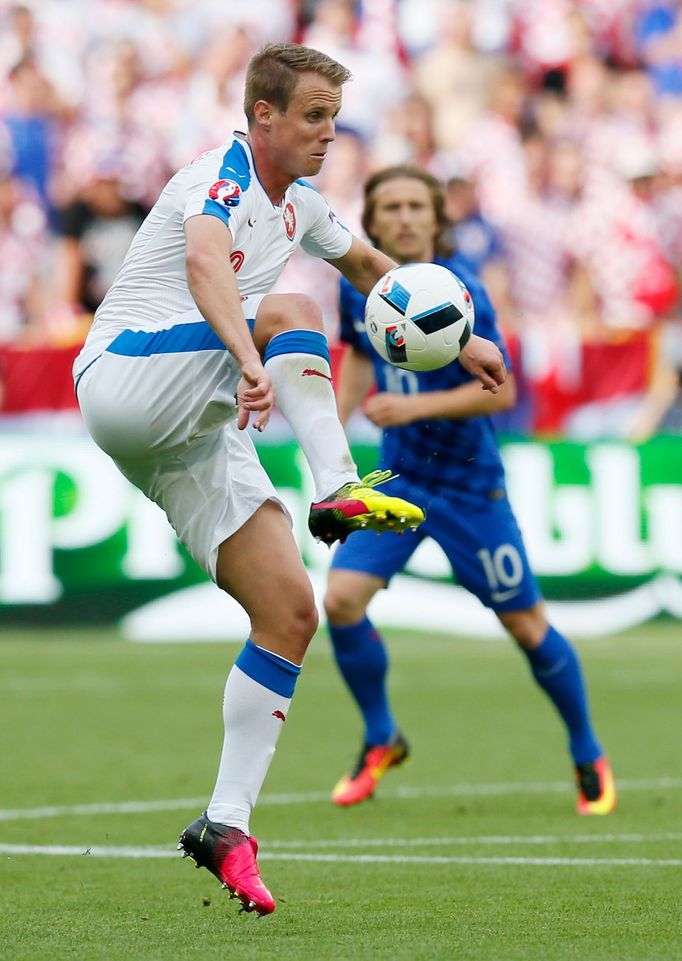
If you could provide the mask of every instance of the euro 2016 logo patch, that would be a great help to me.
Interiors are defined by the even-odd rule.
[[[391,362],[396,363],[405,362],[407,358],[404,330],[397,326],[393,325],[385,328],[385,345],[388,356]]]
[[[402,347],[405,342],[402,331],[397,326],[391,326],[386,328],[386,335],[387,339],[394,347]]]
[[[287,203],[283,213],[283,219],[287,237],[291,241],[293,240],[296,229],[296,219],[294,207],[291,203]]]
[[[219,180],[211,186],[208,192],[209,198],[213,200],[221,203],[228,207],[234,207],[239,204],[241,197],[241,190],[238,184],[231,180]]]

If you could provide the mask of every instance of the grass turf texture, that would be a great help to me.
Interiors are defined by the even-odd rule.
[[[682,860],[682,766],[679,750],[679,682],[682,652],[680,625],[667,622],[579,645],[592,693],[593,713],[622,785],[620,809],[608,818],[578,818],[562,730],[511,643],[391,635],[393,699],[413,749],[413,763],[387,776],[373,802],[341,811],[324,799],[338,777],[353,764],[361,728],[331,662],[325,636],[317,636],[251,828],[262,842],[261,872],[280,903],[271,919],[240,915],[212,876],[177,858],[110,858],[84,852],[101,847],[146,846],[170,854],[183,825],[195,817],[212,789],[221,737],[220,708],[224,677],[238,647],[214,645],[129,646],[111,633],[4,633],[0,646],[0,698],[4,728],[0,772],[2,810],[133,801],[178,801],[177,809],[21,818],[0,814],[0,844],[75,846],[84,856],[18,855],[0,851],[0,958],[15,961],[194,961],[230,958],[287,961],[541,961],[572,959],[664,961],[680,958],[679,896],[682,867],[656,864],[415,863],[398,857]],[[342,860],[290,860],[293,855],[325,856]],[[386,857],[384,861],[343,860],[364,855]]]

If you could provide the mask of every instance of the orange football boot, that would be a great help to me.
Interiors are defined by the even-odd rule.
[[[603,756],[594,761],[576,765],[576,780],[578,787],[577,812],[582,815],[602,815],[610,813],[615,809],[617,802],[617,794],[611,769],[607,757]]]
[[[409,756],[409,746],[404,737],[400,733],[390,745],[369,746],[364,745],[355,768],[352,773],[343,777],[332,790],[332,801],[339,806],[349,806],[368,799],[373,795],[378,783],[388,770],[405,762]]]

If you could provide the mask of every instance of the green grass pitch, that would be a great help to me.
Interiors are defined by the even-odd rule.
[[[135,646],[108,632],[34,633],[4,631],[0,644],[0,958],[7,961],[434,961],[671,961],[682,958],[680,895],[682,883],[682,770],[679,680],[682,670],[682,627],[662,621],[616,636],[579,642],[598,730],[608,748],[620,788],[620,806],[612,817],[578,818],[563,731],[510,642],[398,634],[390,637],[394,704],[414,750],[412,763],[386,776],[373,802],[341,811],[328,802],[329,789],[354,760],[360,742],[360,723],[333,667],[323,633],[314,642],[251,828],[261,841],[261,871],[279,903],[276,915],[262,919],[238,913],[212,876],[182,860],[174,849],[181,827],[196,816],[211,792],[222,734],[220,709],[224,679],[238,647],[212,644]]]

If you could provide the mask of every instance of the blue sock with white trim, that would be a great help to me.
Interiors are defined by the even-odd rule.
[[[570,752],[576,764],[594,761],[604,753],[592,727],[585,684],[577,652],[563,635],[550,626],[541,644],[533,650],[524,650],[535,680],[552,701],[564,722],[568,731]]]
[[[282,332],[273,337],[264,353],[263,362],[272,379],[275,390],[276,405],[289,424],[303,451],[312,473],[315,486],[315,501],[322,500],[347,482],[358,479],[357,468],[352,458],[345,433],[339,420],[331,374],[329,349],[326,336],[318,331],[297,329]]]
[[[238,828],[248,835],[250,816],[274,754],[277,741],[289,709],[300,667],[273,653],[257,646],[249,639],[239,655],[227,678],[223,704],[223,714],[225,733],[217,780],[207,811],[210,820]]]
[[[390,710],[386,685],[389,662],[386,648],[381,636],[366,616],[361,622],[350,625],[336,626],[330,623],[328,627],[336,662],[346,683],[362,714],[365,726],[365,742],[370,745],[385,745],[392,741],[397,731],[397,726]]]

